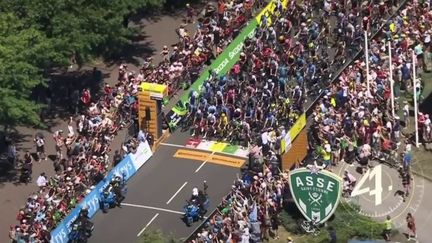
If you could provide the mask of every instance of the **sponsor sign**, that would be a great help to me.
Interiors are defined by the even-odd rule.
[[[321,170],[315,165],[310,168],[301,168],[290,171],[289,177],[291,194],[297,206],[307,220],[322,223],[328,220],[335,211],[339,203],[342,191],[342,179],[337,175],[325,170]]]
[[[153,153],[147,141],[146,142],[140,143],[140,144],[137,149],[136,153],[130,155],[130,157],[134,166],[135,170],[138,170],[144,163],[148,161],[153,154]]]
[[[292,142],[294,140],[306,125],[306,115],[304,112],[297,120],[290,130],[289,133]]]
[[[133,176],[138,170],[153,154],[147,142],[139,144],[136,153],[127,155],[117,166],[113,168],[103,181],[99,182],[91,192],[84,198],[82,202],[75,207],[63,220],[51,233],[51,243],[67,243],[69,240],[69,235],[73,223],[78,216],[82,208],[87,207],[90,217],[94,216],[100,208],[99,198],[104,189],[110,182],[115,175],[123,175],[126,181]]]
[[[170,122],[169,123],[170,129],[175,129],[178,123],[181,119],[180,117],[187,114],[187,106],[185,105],[188,101],[190,92],[193,90],[199,92],[202,85],[209,76],[210,69],[218,75],[224,75],[229,71],[238,60],[241,52],[243,48],[244,42],[248,37],[251,38],[254,34],[257,27],[263,20],[263,16],[268,16],[273,14],[278,7],[286,8],[288,4],[288,0],[273,0],[262,10],[258,16],[252,19],[248,24],[240,33],[212,63],[210,66],[205,69],[201,75],[180,98],[180,100],[172,110],[168,113],[167,118]],[[267,21],[268,25],[272,25],[271,21]]]
[[[281,8],[286,8],[288,4],[288,0],[281,0],[283,1],[278,0],[274,0],[270,2],[267,5],[255,18],[258,24],[259,22],[261,25],[264,20],[267,24],[267,26],[271,26],[272,24],[272,15],[274,15],[277,10]],[[277,14],[276,17],[278,16]]]

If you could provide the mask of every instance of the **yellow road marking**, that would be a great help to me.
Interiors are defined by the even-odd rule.
[[[179,158],[183,158],[193,160],[201,161],[205,161],[211,163],[228,166],[238,168],[242,167],[245,161],[244,159],[235,158],[227,156],[217,155],[205,152],[202,152],[184,149],[179,149],[174,155],[174,157]]]
[[[211,154],[206,152],[201,152],[190,150],[183,149],[179,149],[174,155],[174,157],[183,158],[194,160],[199,160],[204,161],[208,159]]]
[[[217,164],[229,166],[239,168],[244,164],[245,160],[243,159],[239,159],[226,156],[215,155],[211,155],[209,160],[207,161],[209,162]]]

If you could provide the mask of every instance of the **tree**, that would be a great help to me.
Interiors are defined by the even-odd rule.
[[[157,0],[144,0],[139,1],[133,0],[95,0],[91,1],[85,0],[5,0],[0,3],[0,11],[5,12],[10,11],[20,18],[26,25],[31,26],[44,33],[61,58],[61,63],[66,59],[74,57],[80,66],[95,57],[104,56],[108,56],[117,54],[121,51],[123,46],[129,43],[129,38],[134,33],[131,29],[124,25],[125,20],[140,9],[156,7],[161,7],[165,1]]]
[[[138,243],[178,243],[182,241],[178,240],[177,240],[170,236],[167,236],[163,234],[160,230],[149,230],[151,231],[146,231],[142,234],[138,240]]]
[[[33,28],[29,28],[14,15],[9,13],[0,15],[0,33],[2,37],[0,41],[0,80],[0,124],[6,125],[4,127],[13,126],[19,124],[29,124],[36,125],[40,124],[39,113],[41,106],[29,100],[32,89],[37,86],[45,84],[45,79],[42,78],[40,66],[47,62],[50,57],[49,44],[42,33]]]
[[[1,35],[0,44],[0,124],[8,126],[22,125],[41,125],[39,114],[42,106],[31,100],[30,96],[33,88],[46,85],[50,73],[53,69],[64,68],[70,65],[72,60],[76,60],[79,66],[94,58],[111,56],[120,53],[129,42],[129,38],[134,33],[133,29],[127,28],[128,17],[143,8],[161,7],[165,0],[121,0],[26,0],[1,0],[0,5],[0,31]]]

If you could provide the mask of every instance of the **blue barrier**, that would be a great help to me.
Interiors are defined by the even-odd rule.
[[[110,171],[102,181],[98,183],[90,193],[86,195],[86,197],[59,223],[55,229],[51,231],[51,243],[67,243],[69,240],[69,234],[71,231],[71,226],[78,216],[82,208],[87,207],[90,217],[92,217],[97,213],[100,208],[99,198],[104,189],[110,182],[115,175],[124,175],[126,180],[130,179],[139,169],[153,154],[148,143],[146,142],[139,145],[136,153],[127,155],[123,160]]]

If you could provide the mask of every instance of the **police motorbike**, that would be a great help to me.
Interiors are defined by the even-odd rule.
[[[69,243],[86,243],[87,241],[91,236],[94,229],[94,224],[89,220],[88,213],[86,209],[83,209],[80,213],[78,218],[76,219],[72,225],[72,228],[70,233],[69,234]]]
[[[191,226],[193,222],[204,219],[204,215],[207,213],[210,203],[209,198],[206,191],[207,191],[207,185],[205,180],[204,183],[204,190],[202,191],[195,188],[194,187],[193,194],[190,200],[186,200],[187,204],[184,207],[184,212],[183,219],[187,226],[189,227]]]
[[[111,182],[108,185],[102,192],[100,198],[100,204],[101,210],[105,213],[107,213],[108,209],[118,206],[120,207],[121,203],[124,199],[127,193],[127,190],[125,176],[124,174],[121,176],[115,176]]]

